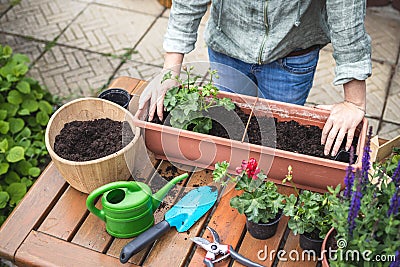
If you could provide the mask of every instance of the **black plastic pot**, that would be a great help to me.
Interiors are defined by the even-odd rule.
[[[246,216],[246,225],[247,229],[251,236],[252,236],[257,239],[264,240],[269,238],[275,235],[280,220],[282,216],[282,212],[279,212],[275,218],[273,219],[268,223],[255,223],[251,221],[249,221]]]
[[[130,96],[128,92],[126,90],[118,88],[110,88],[100,93],[98,97],[103,99],[111,101],[123,107],[123,108],[127,108],[131,97]]]
[[[321,253],[321,248],[323,241],[324,240],[319,238],[317,239],[313,239],[306,233],[300,235],[300,247],[304,250],[310,250],[315,252],[317,257],[319,257]]]

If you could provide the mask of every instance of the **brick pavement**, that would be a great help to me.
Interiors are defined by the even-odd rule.
[[[160,5],[156,0],[48,0],[22,1],[17,5],[11,7],[8,0],[0,0],[0,43],[10,45],[15,51],[27,54],[32,59],[30,74],[41,82],[52,92],[68,100],[77,97],[95,95],[109,84],[113,78],[124,75],[148,80],[160,73],[163,61],[162,39],[168,22],[169,10]],[[367,116],[376,133],[385,138],[390,138],[400,134],[400,69],[399,60],[400,38],[400,13],[389,6],[381,8],[367,8],[366,28],[372,39],[373,76],[367,80],[368,92],[368,109]],[[334,75],[334,61],[331,55],[332,49],[330,45],[322,50],[314,84],[307,102],[308,105],[336,102],[342,100],[342,88],[333,86],[332,82]],[[185,58],[185,62],[207,61],[207,51],[202,36],[207,16],[201,22],[196,49]]]

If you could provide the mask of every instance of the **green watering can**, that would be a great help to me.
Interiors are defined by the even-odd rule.
[[[144,183],[132,181],[120,181],[107,184],[96,189],[88,196],[86,203],[88,210],[101,219],[106,222],[106,229],[109,234],[118,238],[127,238],[137,236],[151,227],[154,223],[154,218],[153,213],[159,206],[162,200],[171,188],[180,181],[188,177],[187,173],[176,177],[170,181],[156,193],[152,194],[150,187]],[[103,195],[101,200],[102,206],[101,210],[95,207],[95,200],[101,195]]]

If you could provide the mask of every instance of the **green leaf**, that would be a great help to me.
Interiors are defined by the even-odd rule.
[[[3,55],[1,56],[4,58],[8,58],[12,55],[12,51],[13,52],[11,47],[7,45],[3,47],[2,52]]]
[[[20,182],[20,180],[21,180],[19,175],[15,172],[13,171],[11,171],[7,173],[5,180],[6,183],[10,185],[10,184]]]
[[[17,162],[24,159],[24,148],[20,146],[16,146],[10,149],[6,158],[8,162],[13,163]]]
[[[14,134],[20,131],[24,128],[25,124],[23,119],[19,118],[10,118],[9,121],[10,132]]]
[[[17,77],[19,77],[25,75],[28,70],[28,66],[24,63],[20,63],[16,65],[13,68],[13,74]]]
[[[35,100],[31,99],[27,99],[23,101],[22,105],[21,105],[23,109],[26,109],[30,111],[28,112],[33,112],[37,111],[39,107],[39,103]]]
[[[40,169],[36,167],[33,167],[29,169],[29,175],[33,177],[38,177],[40,175],[41,171]]]
[[[5,137],[0,143],[0,153],[5,153],[8,149],[8,141]]]
[[[7,116],[7,111],[2,109],[0,111],[0,120],[5,120],[5,119]]]
[[[0,121],[0,133],[3,134],[7,134],[9,130],[10,126],[9,128],[9,122],[4,121]]]
[[[49,115],[46,113],[42,111],[39,111],[36,115],[36,120],[40,125],[45,126],[46,126],[49,120]]]
[[[223,99],[219,99],[219,105],[224,107],[225,109],[230,110],[234,110],[235,106],[235,105],[232,101],[231,99],[227,98],[221,98]]]
[[[40,101],[39,102],[39,109],[44,112],[50,115],[51,114],[53,113],[53,108],[49,103],[49,102],[42,100]]]
[[[10,204],[15,205],[13,204],[18,204],[19,201],[23,198],[26,193],[26,185],[23,183],[14,183],[9,186],[8,187],[6,190],[10,196],[11,197],[10,202]]]
[[[21,93],[16,90],[11,90],[8,95],[7,98],[8,102],[12,104],[17,105],[21,104],[23,101],[23,99]]]
[[[27,139],[22,139],[22,140],[18,142],[18,145],[24,148],[24,150],[28,149],[31,145],[31,140]],[[26,156],[26,152],[25,150],[25,154]]]
[[[31,136],[31,131],[29,127],[25,127],[19,134],[21,137],[26,138]]]
[[[1,193],[0,191],[0,209],[2,209],[6,207],[8,202],[10,198],[9,194],[6,192],[2,191]]]
[[[1,81],[0,84],[0,92],[8,91],[10,89],[11,85],[13,84],[7,81]]]
[[[0,175],[2,175],[6,173],[7,173],[7,172],[9,168],[9,164],[4,162],[0,163]]]
[[[16,86],[16,87],[18,90],[20,92],[24,94],[29,94],[31,90],[30,85],[28,82],[24,81],[20,81]]]
[[[33,165],[29,162],[25,160],[21,160],[23,161],[19,161],[16,165],[17,165],[16,168],[20,174],[25,175],[23,176],[28,176],[29,174],[29,170],[32,166]]]
[[[24,109],[20,109],[18,112],[18,115],[23,116],[30,115],[30,111],[28,109],[22,108]]]
[[[7,112],[7,116],[10,117],[14,117],[16,114],[19,108],[19,107],[20,106],[9,103],[0,103],[0,109],[2,110],[6,110]]]
[[[29,57],[23,54],[22,54],[16,53],[18,54],[14,54],[13,58],[16,62],[21,63],[29,63],[30,61]]]
[[[24,183],[28,189],[33,183],[32,180],[25,177],[24,176],[21,180],[21,183]]]
[[[196,119],[194,123],[197,125],[193,128],[194,133],[195,132],[208,134],[212,127],[212,122],[211,118],[204,117],[202,118]]]

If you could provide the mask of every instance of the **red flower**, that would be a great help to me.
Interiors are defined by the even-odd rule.
[[[257,180],[257,176],[260,171],[259,167],[258,169],[258,164],[256,160],[254,158],[250,158],[248,162],[244,160],[242,162],[241,166],[236,168],[236,173],[240,175],[244,171],[246,171],[248,177],[249,177],[255,180],[256,178]]]
[[[249,177],[255,180],[256,178],[257,180],[257,176],[260,171],[259,167],[258,169],[258,165],[257,161],[253,158],[250,158],[248,163],[247,164],[246,172],[247,172],[248,177]]]

